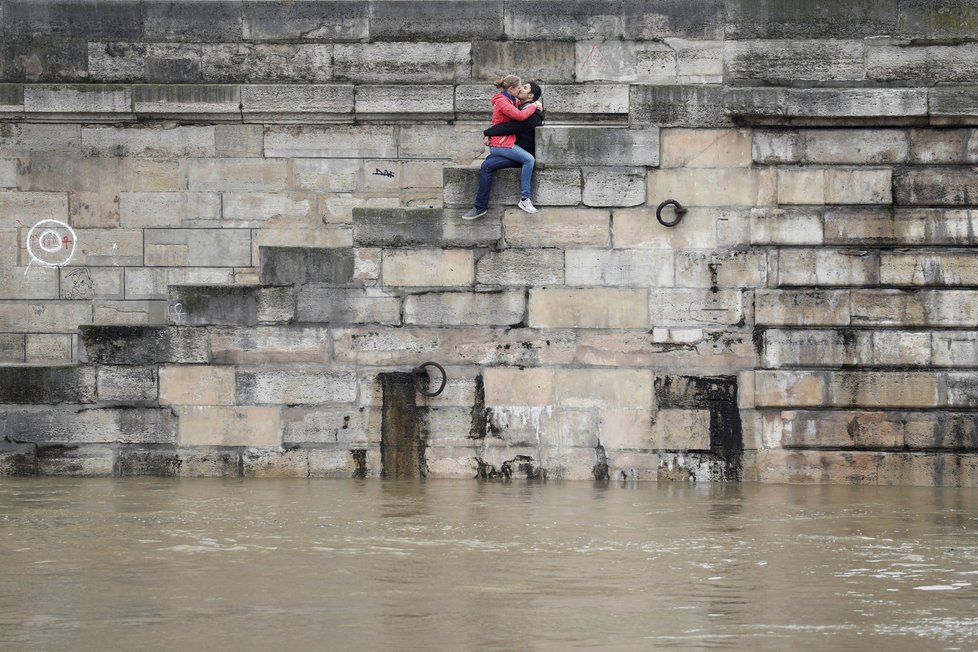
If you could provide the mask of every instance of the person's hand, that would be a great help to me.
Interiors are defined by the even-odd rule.
[[[538,100],[537,100],[533,102],[533,105],[537,107],[537,110],[542,110],[542,101]]]
[[[490,144],[490,140],[488,136],[483,136],[483,143],[485,146],[489,146]]]

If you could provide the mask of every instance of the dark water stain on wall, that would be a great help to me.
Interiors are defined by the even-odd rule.
[[[383,391],[382,423],[381,432],[381,455],[382,463],[381,478],[398,478],[427,477],[426,454],[427,428],[426,409],[418,406],[416,401],[417,393],[414,374],[405,372],[392,372],[379,375]]]

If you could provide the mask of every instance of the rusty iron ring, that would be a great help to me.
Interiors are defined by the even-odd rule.
[[[436,397],[442,393],[447,383],[447,374],[441,365],[432,361],[428,361],[413,369],[413,373],[415,377],[415,383],[417,391],[425,397]],[[432,366],[439,370],[442,376],[441,384],[436,392],[428,392],[423,388],[422,381],[422,377],[427,376],[427,367]]]
[[[659,223],[667,227],[672,227],[676,225],[680,222],[687,211],[677,200],[672,199],[668,199],[659,204],[656,210],[656,217]],[[661,214],[664,207],[665,207],[671,205],[675,206],[676,217],[674,221],[668,222],[663,219]]]

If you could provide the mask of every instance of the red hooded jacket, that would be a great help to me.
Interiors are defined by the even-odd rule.
[[[491,101],[493,106],[492,125],[511,120],[522,121],[535,113],[537,107],[532,104],[521,110],[517,107],[518,101],[509,97],[502,91],[492,97]],[[516,143],[516,134],[508,135],[490,137],[490,147],[512,148]]]

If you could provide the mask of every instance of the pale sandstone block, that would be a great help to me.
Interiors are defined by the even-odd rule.
[[[921,290],[910,292],[895,290],[863,290],[851,290],[850,304],[853,324],[891,325],[902,326],[934,326],[947,327],[966,326],[973,327],[978,321],[978,293],[968,290]]]
[[[811,484],[821,483],[828,484],[874,485],[878,482],[878,465],[886,456],[880,453],[868,452],[800,451],[764,450],[758,452],[757,469],[759,482]]]
[[[258,157],[262,155],[264,138],[264,130],[261,125],[241,124],[220,124],[215,126],[215,156],[227,158],[252,157]]]
[[[892,171],[888,169],[883,170],[863,169],[826,169],[825,174],[825,203],[832,204],[887,204],[892,203]]]
[[[819,129],[817,130],[802,130],[801,135],[805,142],[801,158],[795,162],[819,164],[894,164],[906,162],[909,155],[910,144],[906,130],[888,129]]]
[[[352,114],[354,106],[354,86],[346,84],[250,84],[241,86],[241,95],[242,113],[246,120],[260,120],[271,114],[283,122],[315,122],[320,121],[339,122],[352,120]],[[294,71],[289,69],[290,81],[295,79]]]
[[[560,285],[564,283],[564,252],[558,249],[507,249],[497,252],[489,252],[476,262],[476,281],[480,285],[537,286],[546,285]]]
[[[653,431],[654,410],[650,408],[636,409],[611,408],[603,408],[599,411],[600,419],[599,443],[608,450],[619,450],[623,449],[640,450],[652,448],[651,442],[654,438]]]
[[[582,191],[582,204],[592,207],[635,206],[645,203],[646,199],[646,168],[582,168],[582,174],[584,183]]]
[[[300,449],[294,450],[269,450],[262,448],[249,448],[242,453],[242,473],[244,477],[263,478],[305,478],[309,476],[309,451]]]
[[[141,125],[124,127],[108,126],[84,126],[81,131],[82,151],[88,156],[100,156],[162,158],[199,158],[215,156],[215,127],[210,125],[178,126],[150,126]]]
[[[659,327],[695,327],[737,325],[744,321],[744,309],[742,293],[738,290],[721,289],[715,292],[711,289],[653,288],[649,294],[649,324]]]
[[[70,333],[75,332],[79,325],[93,323],[93,306],[91,301],[50,301],[46,302],[34,301],[28,304],[20,301],[0,301],[0,332],[36,332],[40,331]]]
[[[768,273],[768,254],[764,251],[744,251],[722,252],[685,250],[676,254],[675,263],[675,286],[680,287],[732,288],[744,288],[763,287],[767,285]],[[671,285],[671,283],[661,283],[657,285]]]
[[[354,158],[388,158],[398,156],[398,144],[394,126],[366,125],[336,125],[330,126],[305,125],[301,126],[270,126],[265,129],[264,140],[264,154],[266,158],[335,158],[339,159]],[[432,131],[428,131],[427,151],[430,152]],[[479,140],[479,150],[484,149]]]
[[[937,407],[947,403],[940,398],[940,389],[943,379],[931,372],[833,372],[825,375],[826,396],[825,406],[848,407],[895,407],[914,408]]]
[[[685,167],[690,168],[713,168],[746,167],[751,165],[751,131],[747,129],[663,129],[660,134],[661,142],[661,168]]]
[[[765,183],[766,179],[759,170],[746,168],[723,168],[717,169],[697,168],[651,169],[648,176],[648,200],[650,205],[656,205],[669,198],[679,199],[684,206],[738,206],[751,207],[772,203],[771,193]]]
[[[555,376],[555,402],[562,408],[591,408],[652,409],[654,404],[653,381],[653,374],[651,370],[625,369],[557,369]]]
[[[889,486],[925,486],[978,487],[978,456],[966,454],[889,453],[880,457],[878,484]]]
[[[783,204],[825,204],[825,179],[823,170],[793,169],[778,169],[778,203]]]
[[[281,444],[280,408],[274,407],[176,406],[174,409],[178,417],[178,437],[181,446],[263,446],[276,447]]]
[[[226,191],[231,190],[250,191],[261,190],[274,191],[289,187],[289,169],[286,161],[271,159],[241,158],[237,159],[208,159],[191,160],[186,163],[187,170],[188,188],[192,191]]]
[[[294,228],[301,225],[314,226],[320,224],[319,199],[317,195],[310,193],[278,192],[274,193],[264,192],[227,192],[222,194],[222,219],[224,223],[235,226],[276,227]]]
[[[74,363],[76,346],[75,336],[68,334],[55,334],[27,333],[24,345],[24,361],[29,364]]]
[[[970,332],[954,331],[947,332],[932,332],[932,353],[933,357],[932,364],[938,367],[969,367],[978,365],[978,334]]]
[[[931,352],[932,334],[928,332],[884,331],[879,331],[872,334],[872,364],[880,366],[928,366],[931,362]]]
[[[328,363],[329,353],[328,329],[324,326],[258,326],[247,328],[224,328],[212,329],[209,334],[211,359],[216,364],[308,363],[317,364]]]
[[[827,326],[840,325],[844,326],[850,324],[850,293],[846,290],[801,290],[791,291],[769,290],[756,290],[755,295],[755,320],[757,325],[820,325]]]
[[[93,307],[94,317],[91,323],[107,325],[155,325],[167,323],[167,301],[161,301],[95,300]]]
[[[575,42],[576,76],[577,81],[601,81],[653,83],[675,83],[677,72],[677,53],[666,44],[655,42],[619,41],[594,41],[588,40]]]
[[[674,285],[673,266],[673,253],[668,251],[614,250],[589,249],[567,249],[564,255],[564,276],[566,285],[581,286],[658,287]]]
[[[707,410],[685,409],[660,409],[654,413],[651,431],[651,440],[647,447],[659,450],[708,450],[710,446],[710,434],[711,412]]]
[[[419,114],[425,118],[452,117],[454,113],[454,102],[455,90],[454,86],[425,84],[425,93],[419,94],[414,86],[389,85],[357,85],[355,92],[355,111],[359,119],[384,119],[395,114]]]
[[[160,391],[159,400],[161,404],[179,405],[233,405],[235,401],[235,371],[234,367],[202,366],[161,366],[159,373]]]
[[[156,192],[185,191],[187,186],[185,177],[181,170],[181,164],[177,161],[154,160],[148,159],[136,159],[132,161],[133,174],[131,184],[127,189],[136,192]]]
[[[81,124],[67,124],[7,123],[6,128],[0,136],[0,155],[12,157],[25,156],[35,152],[56,152],[61,153],[80,152],[81,144]]]
[[[15,299],[19,300],[40,299],[60,299],[59,292],[59,272],[57,268],[43,267],[35,265],[28,267],[0,267],[0,299]],[[73,297],[79,299],[92,298],[89,296],[83,297]],[[31,264],[28,256],[27,264]]]
[[[520,369],[499,367],[491,367],[484,370],[485,401],[487,406],[546,406],[554,404],[555,369],[539,368]]]
[[[613,217],[614,248],[659,249],[712,249],[722,242],[727,246],[748,243],[749,219],[746,210],[705,207],[701,208],[691,207],[676,227],[664,228],[656,220],[654,207],[615,209]],[[667,210],[663,214],[672,220],[671,211]]]
[[[529,215],[520,210],[512,209],[505,211],[503,218],[503,229],[507,244],[512,247],[541,247],[608,246],[610,239],[610,214],[609,210],[565,208],[547,208],[534,215]]]
[[[974,129],[912,129],[910,133],[910,145],[911,151],[909,162],[917,164],[959,164],[974,163],[978,158],[978,132]]]
[[[784,245],[819,245],[823,243],[823,215],[819,210],[801,209],[760,208],[750,210],[750,243],[761,245],[773,244]]]
[[[15,188],[17,184],[17,161],[12,159],[10,160],[0,160],[0,188]]]
[[[182,266],[216,267],[223,266],[251,267],[252,263],[252,230],[231,228],[218,229],[202,228],[191,229],[171,228],[159,228],[142,230],[142,239],[145,244],[145,265],[153,266],[175,267]]]
[[[238,404],[278,404],[295,405],[299,404],[312,405],[355,402],[357,398],[358,385],[355,373],[351,371],[339,370],[307,370],[301,369],[279,370],[249,370],[239,369],[236,378],[236,396]]]
[[[532,327],[553,328],[567,327],[576,328],[645,328],[648,324],[648,312],[647,291],[642,289],[531,289],[529,300],[529,322]]]
[[[698,39],[692,40],[673,38],[665,38],[664,42],[677,52],[677,81],[679,85],[690,84],[720,84],[723,80],[723,41],[703,40]]]
[[[221,195],[217,193],[193,192],[121,192],[119,196],[119,221],[121,227],[128,228],[181,226],[188,222],[214,220],[221,219]]]
[[[450,292],[428,293],[406,297],[404,303],[404,320],[406,324],[442,326],[476,325],[501,326],[523,322],[526,311],[526,298],[523,290],[509,291],[469,292]]]
[[[805,139],[802,133],[796,130],[778,129],[754,129],[752,141],[752,158],[754,162],[764,164],[777,164],[796,163],[801,161],[804,154]]]
[[[474,281],[474,259],[472,250],[412,249],[414,250],[385,250],[382,265],[385,286],[432,287],[444,286],[462,286],[471,285]]]
[[[880,262],[880,277],[882,284],[892,286],[939,286],[978,285],[978,262],[973,255],[945,254],[905,254],[882,252]]]
[[[756,370],[754,377],[754,401],[758,407],[800,407],[825,405],[826,397],[826,380],[822,372],[806,371],[778,371]]]
[[[873,364],[873,345],[871,333],[838,329],[832,330],[764,329],[763,337],[762,366],[771,368],[794,367],[835,367]]]
[[[119,226],[119,195],[112,189],[106,192],[95,192],[73,191],[69,193],[69,216],[70,222],[74,228],[114,228]]]
[[[64,222],[68,222],[68,192],[18,192],[0,192],[0,226],[6,227],[31,226],[40,220],[53,219]]]
[[[625,84],[577,84],[573,85],[548,85],[546,91],[546,110],[553,115],[573,116],[577,117],[599,115],[627,115],[629,111],[629,86]]]
[[[67,300],[102,299],[125,299],[123,289],[123,268],[110,268],[82,267],[84,268],[64,267],[59,270],[61,276],[60,287],[60,297]]]
[[[876,253],[869,251],[793,249],[779,251],[777,255],[778,267],[777,283],[778,287],[789,286],[841,286],[880,285],[880,261]]]

